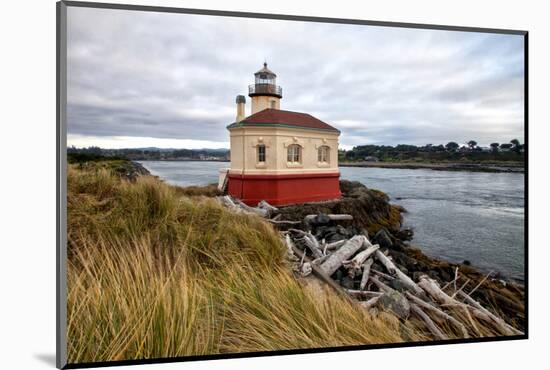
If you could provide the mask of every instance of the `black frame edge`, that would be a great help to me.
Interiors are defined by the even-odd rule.
[[[304,21],[312,22],[363,25],[386,27],[411,28],[450,31],[474,32],[523,35],[528,32],[524,30],[501,29],[463,26],[442,25],[388,21],[362,20],[357,19],[337,18],[309,16],[304,16],[285,14],[278,14],[247,12],[229,11],[159,6],[107,3],[64,0],[62,2],[68,6],[118,10],[147,11],[170,13],[205,15],[237,17],[248,18],[259,18],[279,20]]]
[[[67,254],[66,243],[67,234],[66,223],[66,214],[67,210],[66,203],[66,175],[67,171],[66,142],[66,100],[67,86],[66,81],[67,45],[67,5],[62,1],[56,3],[56,180],[56,231],[56,352],[56,367],[60,369],[67,365],[67,290],[66,258]]]

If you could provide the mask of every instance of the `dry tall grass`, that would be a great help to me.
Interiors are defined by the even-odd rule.
[[[68,173],[68,356],[71,363],[241,352],[397,342],[407,339],[424,339],[423,335],[403,334],[404,327],[392,315],[380,315],[376,318],[328,291],[320,296],[305,288],[293,278],[284,258],[285,249],[273,227],[256,217],[232,214],[209,198],[186,198],[177,189],[150,177],[141,177],[134,183],[126,182],[104,168],[79,169],[71,167]]]

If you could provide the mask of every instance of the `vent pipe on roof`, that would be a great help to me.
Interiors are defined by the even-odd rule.
[[[237,107],[237,111],[236,122],[238,122],[242,121],[245,117],[245,105],[246,101],[245,96],[241,95],[237,95],[236,100]]]

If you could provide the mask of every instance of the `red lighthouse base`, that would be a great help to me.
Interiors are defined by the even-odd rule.
[[[228,194],[234,197],[240,199],[248,205],[255,206],[263,199],[273,205],[286,205],[317,201],[321,201],[339,199],[341,195],[339,184],[340,173],[335,173],[312,174],[272,175],[254,175],[228,174]]]

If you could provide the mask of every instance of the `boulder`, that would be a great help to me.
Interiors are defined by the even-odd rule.
[[[340,285],[345,288],[348,289],[354,289],[355,282],[354,281],[354,280],[349,277],[345,275],[344,275],[340,281]]]
[[[405,241],[409,241],[412,240],[414,233],[412,229],[410,229],[406,228],[401,230],[396,233],[396,237],[401,240]]]
[[[410,313],[410,305],[408,301],[402,294],[397,291],[393,291],[388,293],[381,295],[377,302],[377,306],[378,306],[384,309],[392,311],[395,315],[404,320],[407,319]]]
[[[378,244],[383,248],[391,248],[393,244],[393,242],[391,236],[387,230],[386,228],[381,228],[375,235],[372,240],[373,244]]]
[[[331,222],[330,218],[325,214],[321,213],[309,221],[309,223],[310,225],[315,227],[320,226],[325,226],[330,224]]]

